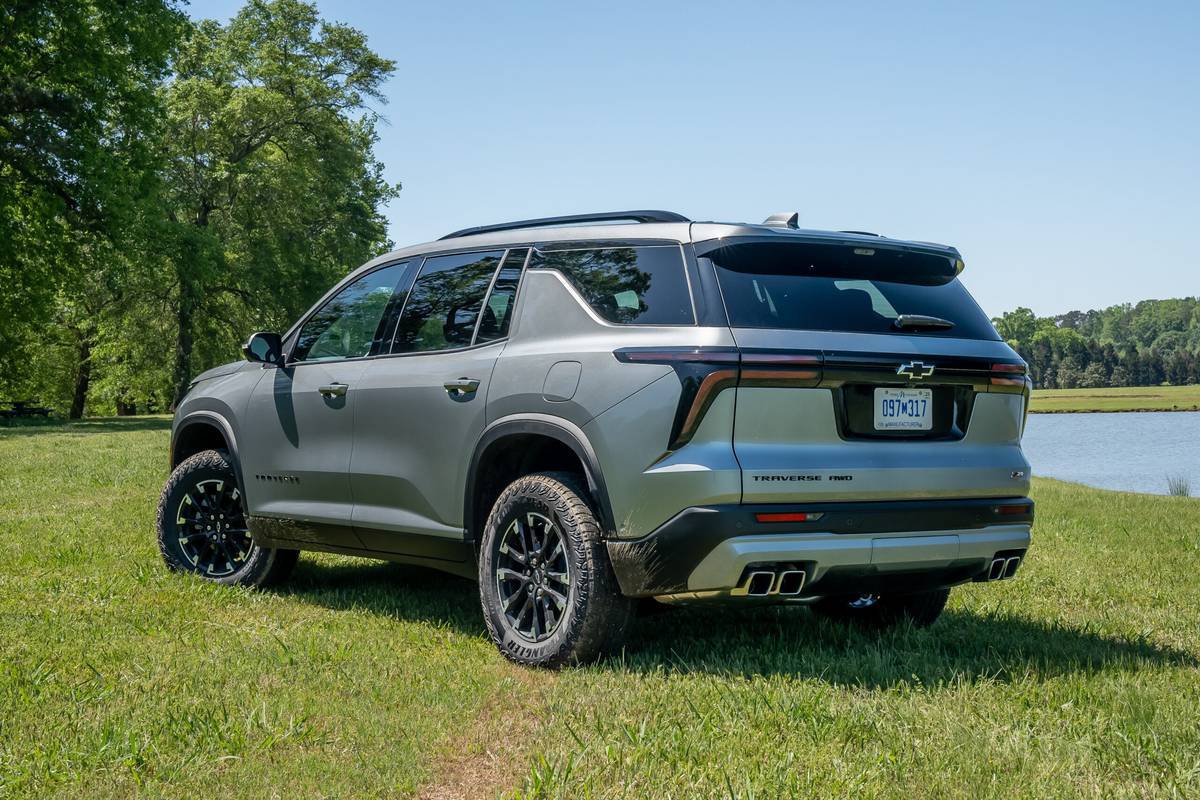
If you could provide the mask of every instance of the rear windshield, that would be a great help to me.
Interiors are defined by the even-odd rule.
[[[992,324],[957,278],[953,261],[941,256],[883,251],[879,248],[820,245],[774,245],[744,244],[724,247],[709,254],[715,266],[732,327],[820,330],[999,340]],[[897,326],[900,315],[918,315],[943,320],[948,326]],[[876,261],[875,254],[886,256]]]

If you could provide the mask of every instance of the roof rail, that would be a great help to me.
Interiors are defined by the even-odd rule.
[[[440,238],[439,240],[457,238],[485,233],[533,228],[597,222],[632,221],[641,223],[662,222],[691,222],[688,218],[674,212],[659,210],[633,210],[635,211],[609,212],[560,216],[523,220],[497,224],[472,227],[455,231]]]

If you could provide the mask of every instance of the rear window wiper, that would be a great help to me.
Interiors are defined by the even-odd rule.
[[[894,320],[893,326],[898,329],[947,329],[955,327],[953,322],[939,317],[916,314],[901,314]]]

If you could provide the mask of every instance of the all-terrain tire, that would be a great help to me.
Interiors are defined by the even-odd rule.
[[[823,598],[811,606],[814,613],[832,619],[873,628],[884,628],[906,622],[915,627],[923,628],[932,625],[939,617],[946,605],[950,594],[949,587],[924,592],[873,597],[873,602],[864,605],[860,596],[835,596]]]
[[[601,536],[601,528],[576,477],[568,473],[535,473],[516,480],[501,493],[490,513],[481,538],[479,560],[479,584],[484,617],[493,642],[507,658],[521,664],[551,668],[588,662],[620,648],[633,615],[634,602],[621,594]],[[519,526],[541,527],[541,542],[554,541],[545,520],[556,526],[566,561],[555,560],[550,571],[570,578],[564,609],[559,613],[548,596],[545,601],[558,623],[549,631],[549,614],[542,614],[542,632],[522,632],[519,628],[526,616],[514,621],[509,615],[519,612],[514,607],[506,614],[503,594],[522,607],[537,574],[528,579],[500,577],[513,573],[512,566],[527,574],[538,572],[535,565],[524,571],[516,561],[511,536],[523,536]],[[531,562],[537,558],[538,548],[531,545],[522,556]],[[531,607],[528,613],[537,616],[539,609]]]
[[[230,457],[224,451],[208,450],[189,457],[177,466],[163,488],[159,501],[156,522],[156,535],[163,559],[171,570],[195,574],[207,580],[223,584],[262,587],[280,583],[290,575],[298,559],[298,550],[263,547],[247,539],[244,503]],[[182,517],[198,513],[198,505],[206,505],[204,511],[220,512],[220,519],[201,520],[212,525],[179,522]],[[214,557],[206,563],[205,555]],[[229,539],[219,538],[223,532]]]

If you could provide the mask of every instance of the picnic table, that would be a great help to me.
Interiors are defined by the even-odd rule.
[[[51,414],[51,409],[34,405],[32,401],[13,401],[3,404],[11,407],[7,409],[0,409],[0,417],[7,418],[30,417],[38,416],[47,417]]]

